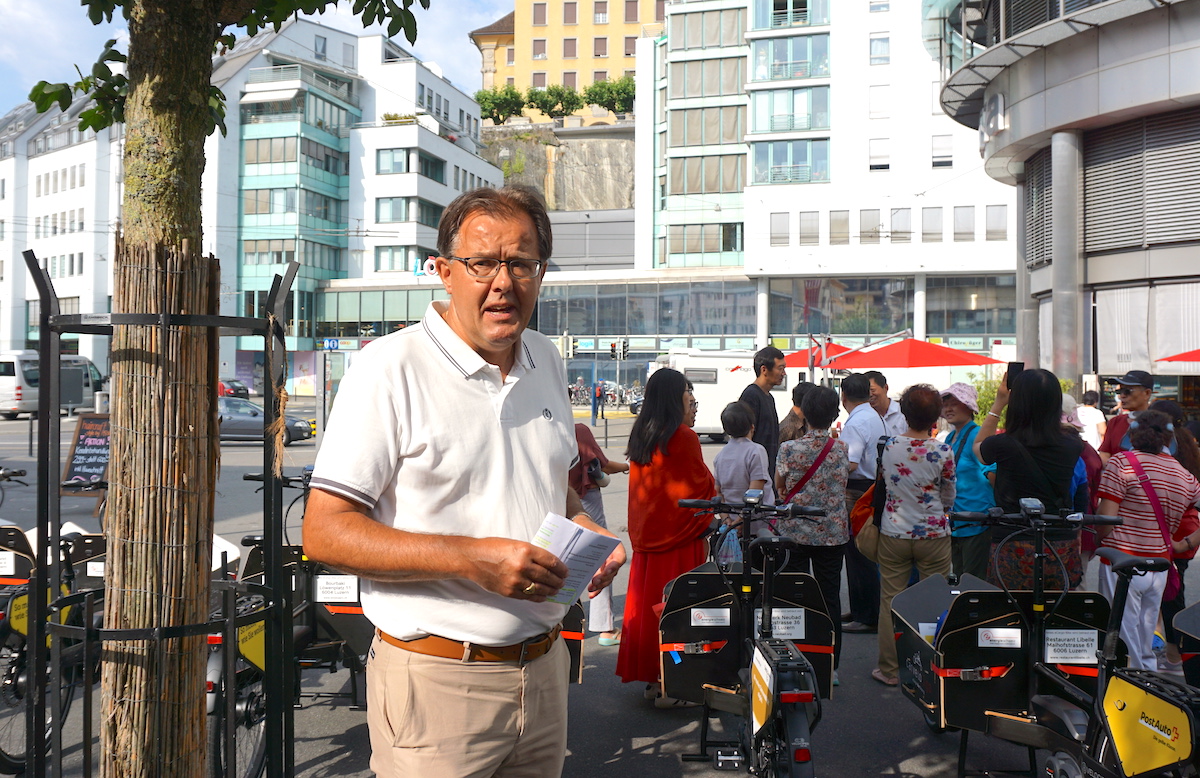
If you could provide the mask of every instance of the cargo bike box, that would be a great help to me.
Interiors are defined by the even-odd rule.
[[[739,659],[743,615],[736,593],[742,581],[740,564],[730,565],[724,574],[711,560],[668,584],[660,622],[661,674],[664,695],[703,704],[705,684],[733,689],[741,683],[739,672],[744,669]],[[832,689],[834,637],[833,624],[815,579],[808,574],[785,570],[775,577],[772,621],[775,637],[791,640],[814,667],[821,698],[828,699]],[[755,576],[751,583],[757,623],[761,599],[761,576]]]
[[[1028,742],[1020,733],[1028,719],[1030,700],[1030,644],[1034,605],[1032,591],[1006,592],[980,579],[965,574],[957,585],[951,586],[944,577],[935,574],[893,598],[893,611],[902,692],[920,707],[931,729],[957,728],[987,733],[1019,742]],[[1041,606],[1047,611],[1045,661],[1092,695],[1096,692],[1097,650],[1102,643],[1110,610],[1108,601],[1099,593],[1048,591]]]

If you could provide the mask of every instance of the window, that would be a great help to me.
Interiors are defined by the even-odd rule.
[[[671,111],[669,116],[670,126],[670,146],[675,147],[723,144],[739,144],[743,142],[746,107],[742,106],[720,106],[722,107],[696,108]]]
[[[952,151],[953,147],[951,135],[938,135],[932,137],[932,168],[951,168],[953,164],[953,156]]]
[[[756,143],[751,144],[753,165],[753,183],[760,184],[825,182],[830,180],[829,161],[829,139],[813,139]]]
[[[375,154],[375,172],[381,175],[387,175],[393,173],[408,173],[408,149],[379,149]]]
[[[636,48],[637,36],[626,36],[624,39],[624,56],[628,57],[632,57],[636,55]]]
[[[817,245],[819,242],[819,212],[815,211],[799,213],[799,245]]]
[[[343,43],[343,65],[347,68],[352,69],[356,68],[355,47],[351,44],[347,43]]]
[[[1002,241],[1007,240],[1007,205],[990,205],[986,207],[986,241]]]
[[[608,57],[607,37],[598,37],[594,39],[594,56],[599,58]]]
[[[323,61],[327,60],[327,39],[322,36],[315,36],[314,43],[314,58],[319,61]]]
[[[509,66],[513,66],[515,63],[515,51],[514,47],[507,47],[506,52],[506,64]]]
[[[79,186],[82,187],[85,185],[84,176],[85,178],[85,164],[81,163],[79,166]]]
[[[297,209],[296,198],[296,189],[269,189],[247,190],[243,191],[243,212],[248,215],[263,214],[296,213]]]
[[[860,212],[860,223],[859,232],[861,244],[878,244],[882,228],[880,213],[879,209],[862,209]]]
[[[5,199],[6,195],[6,179],[0,179],[0,200]]]
[[[830,245],[845,245],[849,244],[849,210],[840,210],[838,211],[830,211]]]
[[[72,166],[70,169],[70,188],[75,190],[76,186],[76,166]]]
[[[975,240],[975,210],[974,206],[955,206],[953,214],[954,220],[954,240],[957,242],[970,242]]]
[[[577,77],[577,73],[574,71],[564,71],[562,74],[562,86],[574,89],[578,88]]]
[[[890,114],[890,86],[886,85],[869,86],[868,100],[869,118],[874,119],[887,118]]]
[[[403,246],[376,246],[375,251],[375,271],[402,271],[407,270],[407,248]]]
[[[274,138],[252,139],[244,141],[245,164],[260,164],[282,162],[296,162],[297,140],[294,136],[287,138]]]
[[[670,98],[705,97],[728,95],[744,96],[745,68],[745,56],[669,63]]]
[[[592,82],[595,83],[608,80],[608,72],[605,70],[598,70],[593,72]]]
[[[382,223],[402,222],[407,220],[406,198],[400,197],[392,197],[388,198],[376,198],[376,223]]]
[[[639,20],[639,0],[625,0],[625,23],[637,23]]]
[[[743,191],[743,178],[745,166],[745,156],[740,154],[727,154],[698,157],[676,157],[669,160],[668,170],[669,178],[669,194],[736,193]]]
[[[539,72],[533,72],[531,82],[534,88],[545,88],[547,84],[546,72],[543,71]]]
[[[577,2],[564,2],[563,7],[563,24],[573,25],[578,23],[577,12]]]
[[[510,86],[514,86],[515,85],[515,81],[514,77],[508,76],[510,77],[506,77],[506,85]]]
[[[532,42],[532,55],[534,60],[546,59],[547,55],[547,41],[544,39],[534,39]]]
[[[418,152],[419,171],[421,175],[443,184],[445,183],[445,171],[446,165],[445,161],[422,152]]]
[[[42,194],[42,178],[40,175],[35,178],[35,196],[39,198]]]
[[[788,246],[790,241],[789,230],[789,213],[770,213],[770,246]]]
[[[753,132],[773,132],[799,130],[828,129],[830,125],[830,111],[829,86],[789,89],[764,90],[751,92],[751,105],[753,112]]]
[[[922,242],[942,242],[943,238],[942,208],[937,207],[922,209]]]
[[[869,139],[869,169],[873,171],[885,171],[890,169],[890,139]]]
[[[596,24],[606,24],[608,21],[608,4],[606,0],[596,0],[593,5],[594,7],[594,15],[593,22]]]
[[[909,208],[891,209],[891,243],[907,243],[911,242],[911,212]]]
[[[885,65],[890,63],[890,40],[889,33],[877,33],[871,34],[869,42],[870,65]]]
[[[418,198],[417,205],[416,221],[421,224],[430,227],[437,228],[440,219],[443,211],[443,207]]]
[[[869,0],[869,13],[875,13],[886,12],[890,10],[890,4],[889,0]]]
[[[547,24],[547,7],[546,3],[532,3],[532,25],[543,26]]]
[[[563,57],[568,59],[577,57],[577,38],[565,38],[563,41]]]
[[[5,238],[5,224],[4,220],[0,220],[0,241],[3,241]]]

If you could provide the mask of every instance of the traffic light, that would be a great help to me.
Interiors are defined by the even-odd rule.
[[[618,357],[617,348],[617,344],[613,341],[610,345],[610,359],[616,360]]]
[[[628,358],[629,348],[628,340],[622,340],[621,343],[621,352],[620,350],[621,359],[624,360]]]

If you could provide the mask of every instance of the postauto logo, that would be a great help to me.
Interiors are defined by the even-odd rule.
[[[1139,717],[1139,723],[1156,732],[1172,742],[1179,740],[1179,732],[1177,727],[1166,724],[1154,718],[1144,711],[1141,711]]]

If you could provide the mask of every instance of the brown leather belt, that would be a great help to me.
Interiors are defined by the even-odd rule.
[[[407,641],[401,640],[377,629],[377,634],[381,640],[393,646],[416,653],[468,662],[514,662],[522,667],[546,654],[560,634],[561,625],[557,625],[550,631],[513,645],[496,647],[456,641],[434,635]]]

